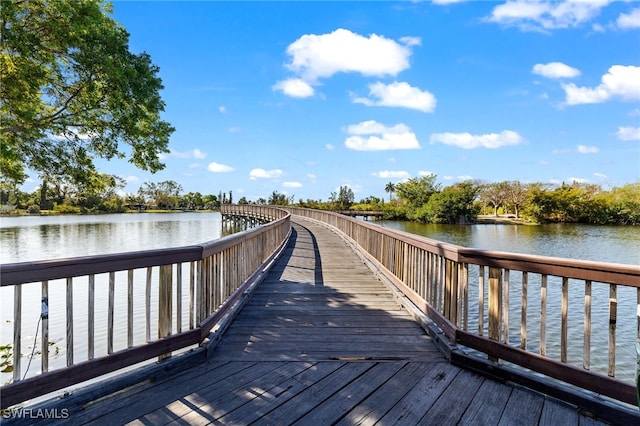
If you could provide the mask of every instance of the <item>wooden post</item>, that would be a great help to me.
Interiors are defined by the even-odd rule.
[[[73,355],[73,307],[73,279],[69,277],[66,280],[66,310],[67,314],[66,321],[66,365],[69,366],[73,365],[74,358]]]
[[[21,380],[21,334],[22,302],[22,284],[14,285],[14,312],[13,347],[13,381],[15,382]]]
[[[617,287],[614,283],[610,285],[609,314],[609,334],[608,357],[608,375],[611,377],[615,377],[616,340],[615,331],[616,333],[617,310]]]
[[[568,285],[569,279],[563,276],[562,283],[561,313],[561,362],[567,362],[568,331]]]
[[[127,295],[127,347],[133,347],[133,303],[134,293],[133,289],[134,279],[134,270],[128,270]]]
[[[42,293],[42,306],[41,311],[42,329],[41,352],[41,370],[43,373],[48,371],[49,351],[48,352],[49,342],[49,317],[48,313],[49,307],[49,300],[48,281],[44,281],[41,283]]]
[[[115,291],[115,272],[109,272],[108,299],[108,313],[107,336],[107,353],[109,354],[113,353],[114,331],[114,313]]]
[[[149,343],[151,340],[151,293],[152,271],[152,267],[147,267],[145,291],[145,340]]]
[[[521,341],[520,348],[526,350],[527,340],[527,305],[528,299],[527,295],[528,287],[528,272],[522,272],[522,287],[521,310]]]
[[[172,265],[161,265],[159,271],[159,283],[158,306],[158,338],[162,338],[171,335],[172,331]],[[165,359],[171,355],[168,353],[163,355],[159,356],[159,360]]]
[[[501,268],[489,267],[489,292],[488,305],[489,312],[488,337],[493,340],[500,340],[501,334],[502,300],[502,272]]]
[[[196,274],[195,267],[195,262],[191,260],[190,265],[189,292],[189,329],[194,329],[195,311],[194,309],[195,305],[195,278]]]
[[[468,327],[469,313],[468,308],[469,304],[468,285],[469,280],[468,277],[468,264],[464,263],[459,265],[460,269],[459,278],[460,286],[462,289],[462,296],[463,304],[462,302],[463,314],[463,330],[468,332]]]
[[[503,291],[503,308],[502,312],[503,322],[503,326],[502,330],[503,334],[503,343],[508,344],[509,342],[509,292],[510,276],[510,272],[509,268],[504,270]]]
[[[546,313],[547,291],[547,275],[543,274],[541,277],[541,297],[540,320],[540,354],[545,357],[546,354]]]
[[[478,294],[478,332],[479,336],[483,336],[484,328],[484,292],[485,270],[485,266],[480,264],[479,269]]]
[[[88,278],[88,345],[88,359],[90,360],[94,359],[95,351],[95,275],[91,274]]]
[[[181,334],[182,330],[182,267],[182,263],[178,263],[180,264],[176,264],[176,271],[177,275],[176,282],[177,280],[176,295],[176,332]]]
[[[588,369],[590,368],[590,349],[591,327],[591,303],[592,281],[588,279],[585,283],[584,315],[584,328],[583,351],[583,368]]]

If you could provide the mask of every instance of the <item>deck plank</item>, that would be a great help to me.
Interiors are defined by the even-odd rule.
[[[464,414],[468,406],[485,379],[478,375],[467,371],[461,370],[450,382],[450,384],[441,394],[437,400],[422,417],[419,421],[428,424],[448,425],[457,424],[459,420]]]

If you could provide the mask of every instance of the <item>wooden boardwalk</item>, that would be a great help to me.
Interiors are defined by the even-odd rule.
[[[499,383],[449,364],[429,337],[397,302],[390,291],[339,236],[321,226],[296,217],[292,239],[284,253],[235,320],[207,362],[139,385],[76,410],[62,424],[91,424],[190,425],[194,424],[339,425],[419,425],[471,424],[478,425],[586,425],[602,423],[581,414],[572,406],[519,387]]]

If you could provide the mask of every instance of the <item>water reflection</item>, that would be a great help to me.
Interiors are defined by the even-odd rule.
[[[86,216],[49,216],[2,218],[0,225],[0,247],[1,263],[6,263],[102,254],[182,246],[202,243],[220,238],[222,234],[221,225],[221,215],[217,213],[175,213],[165,214],[139,213],[128,214]]]
[[[528,225],[487,224],[469,225],[455,225],[423,224],[408,222],[380,221],[379,225],[467,247],[489,250],[508,251],[529,254],[637,265],[640,264],[640,227],[574,225],[570,224]]]

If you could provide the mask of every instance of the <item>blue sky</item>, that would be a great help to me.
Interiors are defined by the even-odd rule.
[[[440,1],[428,2],[127,2],[115,1],[113,17],[129,31],[132,52],[147,51],[160,68],[166,111],[163,117],[177,129],[170,141],[171,154],[164,157],[166,169],[153,175],[131,167],[126,161],[98,162],[100,169],[127,179],[126,192],[134,193],[146,181],[174,180],[182,185],[184,192],[198,191],[204,194],[233,191],[234,199],[268,197],[273,190],[302,199],[326,199],[343,184],[352,188],[357,200],[372,195],[387,199],[384,184],[433,173],[444,186],[466,179],[555,183],[577,181],[619,186],[640,180],[640,2],[591,0],[564,2],[512,1]]]

